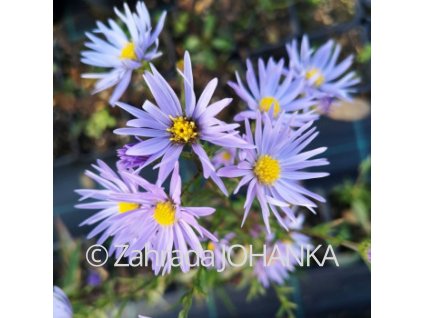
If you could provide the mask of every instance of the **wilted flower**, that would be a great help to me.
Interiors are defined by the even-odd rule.
[[[329,173],[319,172],[305,172],[300,170],[306,168],[327,165],[328,161],[324,159],[307,160],[325,151],[325,147],[307,151],[301,152],[317,135],[315,128],[309,129],[313,122],[304,125],[294,132],[288,126],[283,124],[283,118],[279,117],[273,124],[267,113],[263,118],[263,122],[260,114],[258,112],[254,139],[248,119],[245,121],[246,129],[246,139],[249,143],[254,144],[257,148],[243,150],[240,155],[240,162],[236,165],[221,168],[218,172],[218,176],[229,177],[243,177],[234,192],[236,194],[241,187],[248,184],[247,196],[244,206],[245,211],[242,226],[250,210],[253,201],[256,197],[260,204],[265,225],[270,234],[269,215],[269,207],[281,226],[286,227],[279,213],[278,208],[282,210],[289,218],[294,219],[294,215],[290,206],[303,206],[314,212],[316,204],[306,197],[309,197],[324,203],[324,198],[308,190],[300,185],[298,181],[303,180],[324,177]]]
[[[102,281],[102,279],[99,273],[93,270],[89,270],[86,280],[87,285],[95,287],[100,285]]]
[[[301,233],[290,231],[288,234],[290,238],[282,241],[278,239],[275,243],[274,235],[267,235],[266,240],[266,264],[260,257],[254,265],[254,273],[264,288],[268,288],[271,281],[277,284],[281,284],[289,277],[289,273],[294,271],[298,261],[302,259],[303,253],[306,249],[307,246],[311,246],[311,241],[309,237]],[[302,225],[304,218],[302,214],[294,221],[287,220],[288,228],[291,230],[298,230],[302,228]]]
[[[54,285],[53,290],[53,318],[72,318],[73,314],[72,306],[68,298],[64,292],[58,287]]]
[[[104,230],[103,237],[113,237],[113,244],[123,245],[127,244],[128,248],[124,256],[131,258],[139,257],[138,251],[149,250],[149,255],[155,274],[159,273],[161,269],[163,274],[171,271],[172,257],[177,257],[183,273],[191,269],[188,257],[188,248],[196,253],[199,258],[203,257],[203,250],[199,238],[207,238],[216,242],[217,238],[200,225],[196,219],[215,213],[215,208],[205,207],[186,207],[181,204],[181,179],[179,173],[179,166],[176,162],[170,182],[169,195],[165,192],[160,183],[151,184],[140,176],[127,172],[122,172],[125,178],[147,191],[142,193],[115,193],[111,196],[118,202],[136,202],[140,208],[127,213],[119,214],[109,219],[109,226]],[[171,255],[175,251],[179,251],[177,255]]]
[[[226,166],[234,164],[236,156],[236,148],[223,148],[216,152],[212,159],[212,162],[216,169],[223,166]]]
[[[127,177],[127,174],[123,174],[122,171],[114,172],[107,164],[100,160],[97,160],[97,165],[91,165],[98,171],[98,175],[90,171],[86,171],[86,175],[101,185],[105,189],[84,189],[74,190],[82,197],[78,200],[94,199],[94,202],[77,204],[76,208],[93,210],[97,209],[101,210],[85,220],[81,225],[91,225],[100,222],[88,235],[89,239],[104,231],[110,224],[110,218],[117,215],[140,209],[140,204],[136,201],[119,201],[114,198],[112,194],[121,193],[128,193],[139,194],[138,185],[132,181],[132,179]],[[107,236],[101,236],[97,243],[102,244],[107,238]]]
[[[98,79],[93,94],[102,91],[116,85],[113,93],[109,101],[112,106],[118,101],[128,86],[130,81],[133,70],[140,68],[144,61],[149,61],[161,55],[158,51],[158,37],[163,28],[166,14],[164,11],[161,16],[157,25],[153,32],[149,13],[143,2],[137,2],[136,7],[136,12],[131,12],[127,4],[124,4],[124,14],[115,7],[115,12],[122,22],[124,23],[129,34],[129,38],[114,20],[109,19],[109,28],[101,22],[97,21],[97,28],[91,33],[85,33],[91,42],[86,42],[85,45],[91,51],[83,51],[81,61],[86,64],[98,67],[110,68],[111,70],[105,73],[91,73],[83,74],[82,77],[87,78]],[[92,33],[98,33],[103,35],[105,40],[98,37]]]
[[[138,156],[150,156],[144,165],[145,166],[162,157],[162,161],[153,168],[160,168],[158,182],[163,182],[173,169],[184,147],[189,145],[201,161],[203,169],[203,174],[206,179],[211,178],[226,195],[226,189],[221,179],[216,175],[214,167],[199,141],[206,141],[219,146],[228,147],[237,147],[241,148],[252,147],[239,137],[238,132],[234,130],[239,124],[227,124],[214,117],[232,101],[229,97],[215,102],[209,105],[211,99],[218,82],[216,78],[209,82],[196,103],[190,57],[187,51],[184,58],[184,74],[180,72],[184,79],[185,101],[185,108],[183,109],[174,91],[156,69],[151,65],[152,73],[146,72],[144,77],[158,106],[147,100],[141,109],[120,102],[116,104],[136,117],[136,119],[130,120],[127,125],[133,128],[123,128],[115,130],[116,134],[127,135],[133,135],[145,139],[127,150],[126,154]]]
[[[236,72],[237,83],[233,82],[228,83],[235,91],[239,97],[247,103],[249,110],[243,111],[236,115],[234,120],[239,121],[246,119],[256,119],[256,115],[258,110],[263,113],[269,113],[271,118],[276,119],[284,112],[283,120],[287,123],[296,127],[301,125],[311,120],[315,120],[319,116],[313,111],[309,111],[310,107],[315,103],[311,96],[303,96],[305,80],[300,78],[295,78],[293,70],[286,72],[284,69],[284,60],[280,59],[277,63],[271,57],[266,65],[262,59],[258,59],[258,78],[257,78],[250,60],[247,60],[247,68],[246,75],[247,89],[243,84],[238,73]],[[295,112],[294,120],[290,119]],[[286,77],[283,73],[287,73]]]
[[[353,63],[353,56],[351,55],[337,65],[337,61],[341,50],[341,46],[332,40],[327,41],[326,43],[316,50],[311,49],[307,35],[303,37],[300,50],[299,52],[297,42],[298,41],[294,40],[286,46],[290,60],[290,68],[295,72],[296,76],[307,81],[307,87],[306,92],[310,95],[318,99],[329,98],[336,98],[350,100],[349,94],[355,91],[352,86],[360,82],[354,71],[346,73],[348,69]],[[324,102],[328,103],[328,99],[324,99]],[[323,106],[327,108],[328,104]]]
[[[117,154],[119,158],[117,165],[120,169],[135,169],[142,166],[147,160],[149,156],[136,156],[127,154],[128,149],[135,145],[133,144],[127,144],[117,150]]]

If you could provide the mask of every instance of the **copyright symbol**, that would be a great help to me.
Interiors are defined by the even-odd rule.
[[[86,252],[86,259],[89,264],[94,267],[100,267],[104,265],[107,261],[109,256],[108,253],[107,249],[103,246],[98,244],[96,244],[89,247]]]

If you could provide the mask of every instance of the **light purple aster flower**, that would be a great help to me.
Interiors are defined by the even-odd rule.
[[[206,179],[211,178],[226,195],[227,191],[222,181],[217,175],[214,167],[199,141],[205,141],[223,147],[234,147],[239,148],[252,147],[243,140],[235,129],[240,125],[236,124],[227,124],[215,117],[221,110],[228,106],[232,99],[226,98],[215,102],[209,105],[211,99],[218,82],[216,78],[210,81],[197,101],[193,89],[194,85],[190,57],[187,51],[184,58],[184,74],[178,70],[184,79],[185,108],[183,109],[174,91],[156,69],[151,65],[152,73],[146,72],[144,77],[158,106],[146,100],[141,109],[120,102],[116,104],[136,117],[136,119],[130,120],[127,125],[132,128],[123,128],[115,130],[116,134],[137,136],[145,140],[128,149],[127,154],[140,156],[150,156],[144,165],[145,166],[162,157],[162,161],[153,168],[160,167],[158,179],[160,183],[170,174],[182,151],[185,146],[190,146],[201,162],[203,169],[203,174]]]
[[[301,152],[318,134],[315,128],[309,129],[314,122],[309,122],[295,131],[283,124],[284,119],[280,116],[276,122],[272,122],[267,113],[262,117],[258,112],[254,139],[248,119],[245,121],[246,129],[246,140],[250,143],[256,145],[256,149],[246,149],[240,152],[240,162],[236,165],[221,168],[218,172],[218,176],[229,177],[243,177],[233,193],[237,193],[241,187],[248,184],[247,196],[244,206],[245,211],[241,227],[247,217],[254,199],[257,198],[260,204],[265,225],[270,234],[269,216],[271,211],[282,227],[286,227],[279,213],[278,209],[282,210],[289,218],[294,219],[294,214],[290,206],[303,206],[315,213],[314,209],[317,205],[307,197],[323,202],[324,198],[306,189],[298,183],[302,180],[324,177],[329,173],[319,172],[305,172],[300,170],[305,168],[322,166],[329,164],[326,159],[309,159],[325,151],[325,147],[307,151]]]
[[[329,97],[350,100],[349,94],[356,90],[351,86],[355,86],[360,81],[354,72],[346,72],[353,62],[353,55],[349,56],[341,62],[337,64],[341,49],[341,46],[332,40],[327,41],[326,43],[316,50],[311,49],[308,38],[305,34],[302,39],[300,51],[298,49],[297,41],[294,40],[286,46],[290,61],[290,68],[295,72],[297,77],[306,79],[307,83],[307,93],[318,99]],[[324,102],[328,101],[326,98]],[[327,108],[329,106],[323,105]]]
[[[318,114],[309,109],[315,103],[311,96],[303,96],[305,80],[299,78],[295,78],[293,70],[288,71],[284,70],[284,60],[280,59],[277,63],[271,57],[266,64],[262,59],[258,59],[258,79],[256,76],[254,69],[250,60],[247,60],[247,64],[246,79],[247,87],[244,86],[237,71],[236,74],[237,83],[233,82],[228,83],[235,91],[239,97],[247,103],[249,110],[243,111],[236,115],[234,121],[242,121],[245,119],[256,119],[257,109],[263,113],[269,113],[273,114],[272,119],[276,119],[283,113],[285,122],[289,122],[292,126],[297,127],[307,122],[318,118]],[[290,120],[295,112],[294,120]]]
[[[230,241],[234,238],[235,238],[236,234],[232,232],[231,232],[227,234],[217,242],[209,241],[207,245],[207,250],[214,254],[214,264],[209,264],[205,262],[206,267],[210,268],[213,267],[219,270],[227,267],[227,259],[223,253],[224,248],[227,251],[230,245]]]
[[[117,150],[117,152],[119,159],[117,163],[118,168],[122,170],[127,169],[135,169],[142,166],[147,160],[149,158],[146,156],[135,156],[127,154],[128,149],[129,149],[136,144],[127,144]]]
[[[312,247],[310,238],[303,234],[297,232],[289,231],[289,239],[281,241],[281,240],[274,242],[274,235],[267,235],[266,240],[266,263],[264,263],[263,259],[259,258],[254,265],[254,273],[257,278],[264,288],[269,288],[271,281],[279,285],[284,283],[284,282],[289,276],[290,272],[294,271],[298,261],[301,261],[308,245]],[[287,220],[289,230],[298,230],[302,228],[302,225],[304,218],[302,214],[294,221]]]
[[[122,22],[124,23],[129,34],[129,38],[114,20],[109,19],[109,27],[101,22],[97,21],[97,29],[92,33],[85,33],[91,42],[86,42],[85,45],[91,51],[83,51],[81,61],[86,64],[98,67],[110,68],[110,72],[100,73],[88,73],[81,76],[85,78],[98,79],[95,86],[93,93],[97,93],[116,85],[113,93],[109,101],[112,106],[118,101],[128,86],[131,78],[132,72],[141,67],[144,61],[149,61],[161,55],[158,51],[158,37],[163,28],[166,15],[166,12],[163,12],[155,29],[153,30],[149,13],[143,2],[137,2],[136,7],[136,12],[131,12],[127,4],[124,4],[124,14],[115,7],[115,12]],[[98,33],[103,35],[106,41],[95,35],[93,33]]]
[[[129,246],[125,254],[128,258],[138,257],[140,253],[133,253],[144,250],[149,250],[149,255],[155,274],[159,274],[161,269],[163,274],[171,271],[173,252],[178,251],[177,256],[180,260],[179,264],[183,272],[189,271],[191,265],[188,257],[188,250],[194,251],[199,259],[205,255],[199,239],[206,238],[216,242],[216,237],[199,224],[197,219],[215,212],[215,208],[205,207],[186,207],[181,204],[181,179],[179,173],[179,165],[177,161],[170,181],[169,194],[165,192],[160,183],[151,184],[140,176],[126,172],[122,172],[125,177],[147,191],[143,193],[116,193],[112,195],[115,200],[126,202],[137,202],[140,208],[132,212],[118,215],[111,218],[108,226],[102,235],[108,237],[113,236],[113,244],[125,244]]]
[[[91,225],[100,222],[88,235],[88,239],[92,238],[105,230],[110,224],[110,219],[114,216],[139,209],[141,205],[136,201],[120,201],[113,198],[113,194],[122,193],[127,193],[138,194],[139,186],[130,179],[122,171],[114,172],[107,164],[100,160],[97,160],[97,165],[92,165],[95,170],[99,173],[97,174],[87,170],[85,174],[105,189],[83,189],[75,190],[81,197],[79,201],[90,199],[96,200],[92,202],[77,204],[76,208],[92,210],[98,209],[100,211],[85,220],[79,225]],[[107,238],[107,236],[103,236],[98,240],[98,244],[102,244]]]
[[[53,318],[72,318],[73,314],[73,312],[71,304],[68,298],[64,292],[58,287],[54,285],[53,290]]]
[[[233,165],[235,161],[237,149],[235,148],[223,148],[216,152],[212,159],[212,162],[216,169],[221,167],[224,166]]]

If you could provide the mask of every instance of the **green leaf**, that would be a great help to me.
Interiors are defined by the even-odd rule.
[[[176,35],[179,35],[187,31],[188,24],[189,20],[189,15],[187,12],[183,12],[179,14],[174,23],[174,31]]]
[[[267,292],[266,291],[259,281],[257,279],[253,279],[251,283],[249,291],[247,297],[247,301],[249,301],[253,299],[259,295],[263,295]]]
[[[370,61],[371,57],[371,47],[370,43],[368,43],[360,50],[357,56],[357,61],[360,63],[365,63],[369,61]]]
[[[370,239],[366,239],[359,244],[358,249],[360,256],[362,257],[366,264],[370,265],[369,254],[371,250],[371,241]]]
[[[106,107],[99,110],[92,114],[92,115],[89,119],[85,128],[85,131],[88,136],[96,139],[100,138],[106,129],[116,127],[116,119],[112,116],[110,114],[107,107]]]
[[[210,39],[212,36],[213,35],[216,23],[216,17],[212,15],[207,15],[205,18],[204,24],[203,35],[205,39]]]
[[[181,300],[182,306],[182,308],[178,315],[178,318],[187,318],[188,316],[189,311],[192,305],[193,291],[194,290],[190,290],[182,296]]]
[[[231,51],[233,47],[233,43],[230,39],[220,38],[215,38],[211,43],[212,46],[216,49],[222,51],[227,52]]]
[[[199,49],[201,45],[201,41],[200,40],[197,36],[193,35],[191,35],[187,37],[185,41],[185,48],[190,51],[195,51]]]
[[[285,317],[294,318],[295,316],[295,311],[297,307],[297,304],[293,302],[289,299],[290,296],[293,292],[293,288],[288,286],[275,286],[274,288],[276,292],[281,305],[277,313],[276,312],[276,317]]]
[[[196,63],[201,64],[203,64],[207,69],[211,70],[215,70],[217,67],[217,59],[215,53],[210,50],[204,50],[200,53],[196,54],[193,59]]]
[[[204,267],[200,266],[198,270],[194,281],[194,291],[200,294],[206,294],[207,290],[207,271]]]
[[[367,205],[364,201],[360,199],[357,199],[352,202],[352,208],[358,220],[361,225],[366,231],[370,231],[370,226],[368,214],[369,210]]]
[[[81,273],[80,264],[81,246],[78,241],[75,247],[70,253],[68,262],[66,265],[65,273],[63,279],[63,289],[67,292],[72,292],[77,290],[79,285]]]

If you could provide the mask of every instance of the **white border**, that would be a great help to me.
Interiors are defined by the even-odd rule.
[[[423,180],[423,104],[422,100],[423,84],[422,3],[418,1],[373,1],[372,8],[372,313],[373,317],[416,317],[422,314],[422,290],[423,276],[421,266],[423,259],[421,251],[423,228],[422,216]]]
[[[0,309],[0,317],[24,317],[29,316],[52,317],[52,196],[52,162],[52,31],[53,1],[9,1],[2,4],[2,16],[0,20],[1,44],[0,56],[1,70],[1,122],[0,126],[1,140],[1,227],[0,233],[1,247],[0,289],[3,300]]]

